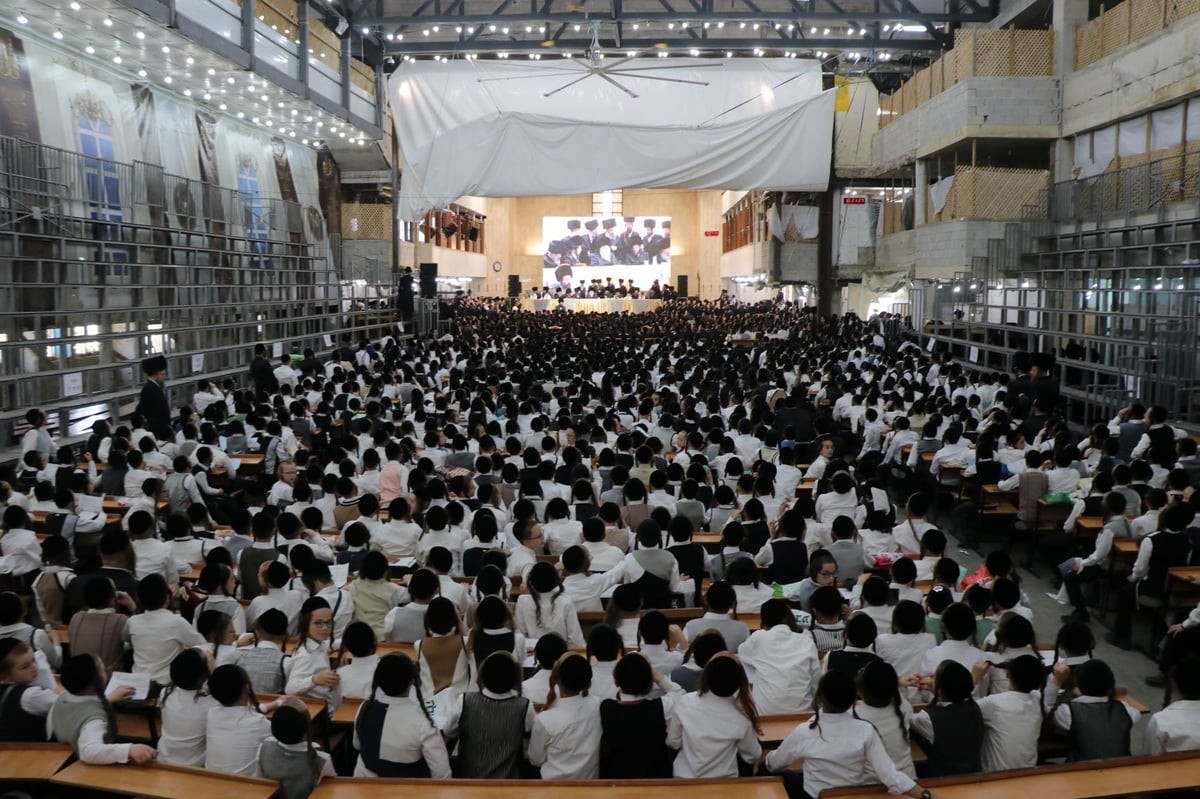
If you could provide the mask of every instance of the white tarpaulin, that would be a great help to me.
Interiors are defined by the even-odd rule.
[[[772,208],[768,220],[769,231],[777,239],[787,241],[800,241],[816,239],[819,232],[819,210],[816,206],[784,205],[785,206]]]
[[[389,100],[403,159],[402,183],[396,214],[411,221],[464,195],[491,196],[572,195],[618,188],[660,188],[823,191],[827,188],[831,158],[834,91],[822,92],[819,64],[801,59],[627,59],[608,57],[608,75],[588,75],[586,62],[571,60],[524,63],[466,61],[446,63],[419,61],[403,63],[389,79]],[[634,98],[604,78],[608,77],[637,94]],[[668,82],[665,78],[698,81],[709,85]]]
[[[955,176],[951,175],[936,182],[929,187],[930,194],[933,204],[934,211],[937,215],[941,213],[948,199],[949,194],[953,187]]]

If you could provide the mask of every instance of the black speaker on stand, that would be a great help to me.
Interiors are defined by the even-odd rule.
[[[516,298],[520,296],[521,288],[520,276],[513,274],[509,274],[507,282],[507,296],[511,298]]]
[[[436,299],[437,295],[437,286],[436,281],[438,274],[438,263],[419,263],[419,285],[420,297],[424,299]]]
[[[688,274],[681,274],[677,276],[677,293],[680,298],[688,298]]]

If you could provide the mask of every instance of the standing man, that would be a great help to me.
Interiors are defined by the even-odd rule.
[[[413,320],[414,310],[414,300],[413,275],[411,267],[405,267],[399,282],[397,301],[397,309],[403,323]]]
[[[170,407],[165,390],[167,362],[163,355],[155,355],[140,362],[147,379],[142,388],[137,407],[135,412],[140,414],[145,418],[146,428],[160,441],[173,441]]]
[[[274,375],[273,368],[267,357],[267,350],[265,344],[260,343],[255,345],[253,358],[250,365],[250,378],[257,390],[273,393],[279,390],[278,382]]]
[[[646,254],[646,263],[661,263],[660,255],[662,250],[663,238],[662,236],[654,232],[657,225],[655,219],[644,219],[643,224],[642,247]]]

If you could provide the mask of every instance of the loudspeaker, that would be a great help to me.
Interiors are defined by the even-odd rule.
[[[508,275],[508,297],[519,297],[521,290],[520,276],[513,274]]]
[[[436,279],[438,274],[438,263],[419,263],[419,289],[420,297],[426,299],[436,299],[437,293]]]
[[[677,275],[677,294],[682,298],[686,298],[688,295],[688,275],[684,274]]]
[[[478,228],[473,227],[468,230],[467,237],[469,241],[474,242],[478,241],[480,233]]]

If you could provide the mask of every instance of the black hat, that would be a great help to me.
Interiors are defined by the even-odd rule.
[[[630,236],[628,243],[631,245],[642,245],[643,241],[642,237],[638,234],[635,233]]]
[[[643,222],[643,227],[650,228],[655,228],[656,224],[655,220],[651,219],[645,219]]]
[[[613,218],[604,219],[602,225],[607,231],[616,227],[616,220]]]
[[[625,223],[634,223],[636,220],[636,218],[631,216],[626,216],[622,218]]]
[[[587,230],[592,231],[596,230],[599,225],[596,219],[588,219],[584,226]]]
[[[288,631],[288,621],[287,617],[281,610],[274,608],[270,608],[259,615],[256,620],[255,625],[259,630],[271,636],[286,636]]]
[[[555,271],[555,280],[561,281],[564,276],[573,276],[573,271],[571,265],[561,265]]]
[[[583,242],[583,238],[580,235],[570,236],[569,243],[572,248],[582,246]]]
[[[578,219],[570,219],[566,225],[569,230],[577,230],[580,228],[581,224]]]
[[[1053,370],[1055,362],[1055,358],[1053,354],[1049,353],[1040,352],[1032,354],[1032,366],[1036,367],[1043,373]]]
[[[167,369],[167,362],[165,356],[161,355],[155,355],[143,360],[141,363],[142,370],[146,375],[150,375],[166,371]]]
[[[548,248],[548,253],[553,254],[561,254],[563,250],[562,244],[559,241],[555,240],[549,243]]]
[[[671,227],[671,221],[669,220],[665,220],[662,224],[661,226],[665,229],[670,229]]]

